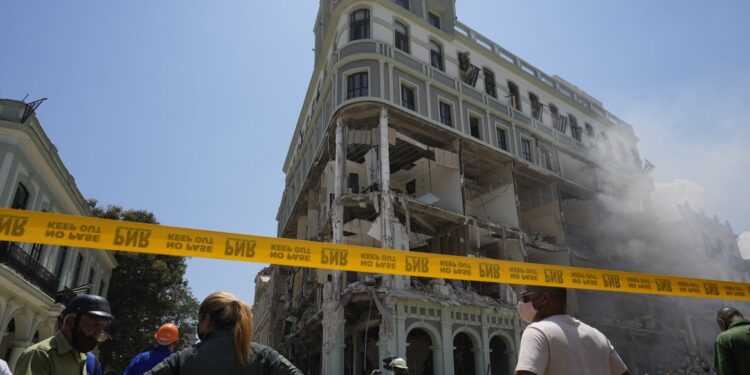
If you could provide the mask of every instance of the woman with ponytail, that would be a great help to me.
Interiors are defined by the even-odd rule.
[[[160,375],[172,374],[189,375],[205,374],[248,375],[304,375],[298,369],[276,351],[268,347],[252,342],[252,315],[248,305],[227,292],[215,292],[207,297],[199,307],[198,335],[201,341],[196,345],[176,353],[157,365],[145,374]]]

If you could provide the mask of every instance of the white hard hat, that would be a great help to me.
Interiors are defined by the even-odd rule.
[[[394,367],[392,368],[408,369],[406,362],[403,358],[395,358],[390,362],[389,366]]]

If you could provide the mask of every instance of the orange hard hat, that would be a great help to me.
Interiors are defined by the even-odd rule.
[[[158,344],[163,345],[169,345],[175,342],[179,339],[179,331],[177,326],[171,323],[166,323],[161,326],[158,330],[154,336]]]

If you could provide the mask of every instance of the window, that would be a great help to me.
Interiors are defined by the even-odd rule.
[[[559,118],[559,111],[557,107],[553,104],[549,103],[548,106],[550,110],[550,114],[552,119],[553,125],[553,126],[557,126],[557,125]]]
[[[585,123],[585,128],[587,137],[593,137],[594,135],[593,127],[588,123]]]
[[[497,97],[496,86],[494,72],[488,68],[484,68],[484,74],[485,90],[487,94],[495,98]]]
[[[62,272],[64,263],[68,249],[68,247],[64,246],[60,247],[53,271],[53,273],[58,279],[62,276]]]
[[[571,114],[568,114],[569,125],[570,125],[572,132],[573,132],[577,131],[574,129],[580,129],[579,125],[578,125],[576,117]],[[563,131],[562,129],[561,132],[565,133],[564,129]],[[579,136],[579,141],[580,139],[580,134]]]
[[[103,296],[107,295],[106,294],[106,283],[104,279],[103,278],[100,282],[99,288],[98,291],[98,295]]]
[[[444,70],[443,57],[442,46],[437,43],[433,41],[430,41],[431,59],[431,65],[436,68],[440,70]]]
[[[411,110],[415,110],[415,96],[414,89],[406,85],[402,84],[401,87],[401,105]]]
[[[409,1],[407,0],[395,0],[395,3],[400,6],[406,9],[409,9]]]
[[[447,103],[441,101],[440,103],[439,101],[439,110],[440,122],[444,124],[445,125],[453,127],[452,126],[452,114],[451,105]]]
[[[80,276],[81,266],[82,268],[83,256],[79,254],[78,254],[76,258],[75,265],[73,269],[73,277],[70,284],[71,287],[76,287]]]
[[[17,186],[12,203],[11,208],[14,209],[26,209],[28,204],[29,196],[29,192],[23,184],[19,183]]]
[[[481,121],[479,117],[474,116],[470,116],[469,118],[470,128],[470,132],[471,136],[475,138],[480,139],[480,123]]]
[[[410,51],[409,46],[409,41],[408,28],[403,24],[397,21],[395,23],[395,44],[396,48],[407,53]]]
[[[554,168],[552,155],[551,151],[547,149],[546,145],[541,144],[539,148],[544,163],[544,167],[549,170],[554,172],[555,170]]]
[[[365,9],[355,10],[351,15],[350,30],[350,40],[369,39],[370,37],[370,15],[369,10]]]
[[[428,16],[428,20],[430,25],[438,29],[441,29],[441,21],[439,16],[431,12],[430,12]]]
[[[347,78],[347,99],[350,99],[369,95],[368,88],[368,73],[363,72],[351,74]]]
[[[529,97],[531,104],[532,113],[532,117],[538,121],[542,121],[542,106],[538,96],[533,93],[529,93]]]
[[[517,85],[511,81],[508,81],[509,95],[510,100],[511,104],[512,107],[519,111],[523,110],[522,109],[520,98],[520,93],[519,89]]]
[[[33,244],[31,249],[30,256],[33,259],[37,262],[39,262],[44,245],[42,244],[34,243],[36,244]]]
[[[572,125],[571,126],[571,131],[573,138],[579,141],[583,140],[582,139],[582,128],[578,126]]]
[[[530,162],[533,162],[533,157],[531,149],[531,141],[528,139],[522,139],[521,143],[522,149],[522,157],[526,160]]]
[[[506,151],[508,151],[507,137],[507,133],[505,129],[501,128],[497,127],[499,128],[496,128],[497,142],[498,147]]]

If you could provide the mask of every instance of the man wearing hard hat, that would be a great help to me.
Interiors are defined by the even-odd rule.
[[[150,370],[156,365],[168,357],[174,352],[176,344],[179,338],[179,331],[176,325],[170,323],[166,323],[159,328],[154,337],[155,343],[153,349],[139,354],[132,360],[122,375],[141,375]]]

